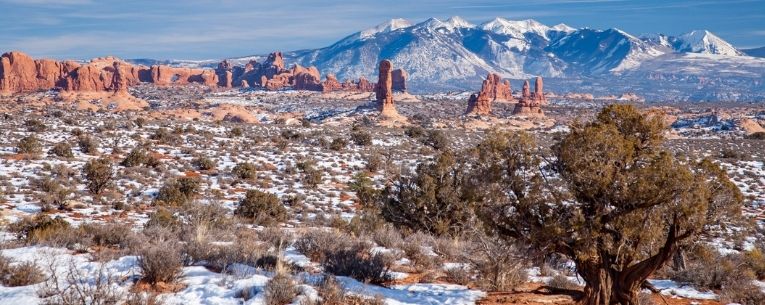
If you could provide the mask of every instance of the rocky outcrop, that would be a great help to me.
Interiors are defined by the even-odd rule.
[[[407,92],[407,86],[406,82],[408,77],[408,73],[403,69],[397,69],[392,71],[392,87],[393,91],[398,92]]]
[[[493,101],[500,100],[513,101],[510,84],[508,80],[503,81],[499,75],[494,73],[489,73],[484,81],[483,81],[481,89],[478,94],[472,94],[469,100],[466,114],[489,115],[491,112],[491,104]]]
[[[139,83],[142,67],[135,67],[119,59],[112,57],[105,57],[91,60],[90,62],[76,68],[65,76],[61,84],[61,90],[72,92],[113,92],[122,94],[126,94],[129,86]]]
[[[295,65],[286,70],[282,52],[274,52],[262,63],[253,60],[242,66],[237,66],[226,60],[220,62],[215,69],[200,69],[154,65],[150,67],[132,65],[114,57],[96,58],[83,65],[73,61],[58,61],[46,59],[36,60],[21,52],[9,52],[0,57],[0,93],[7,94],[55,89],[61,89],[65,91],[102,91],[127,92],[127,88],[142,82],[151,83],[160,86],[185,85],[193,83],[201,84],[213,88],[258,87],[270,90],[291,89],[329,92],[336,91],[371,92],[375,91],[375,85],[362,77],[357,82],[351,81],[340,82],[333,76],[329,76],[323,83],[318,68]],[[406,91],[407,72],[399,69],[392,72],[393,90]]]
[[[20,52],[9,52],[4,54],[0,58],[0,93],[6,94],[24,92],[30,92],[53,89],[59,85],[63,78],[69,73],[80,66],[73,62],[61,62],[45,59],[34,60],[29,56]]]
[[[218,86],[219,82],[218,76],[214,70],[204,69],[180,68],[161,65],[155,65],[151,67],[150,82],[159,86],[180,85],[184,85],[192,83],[197,83],[212,87]]]
[[[379,65],[379,74],[375,92],[376,96],[377,106],[380,112],[383,117],[398,117],[399,115],[395,107],[392,85],[393,84],[392,75],[392,63],[387,60],[382,60]]]
[[[530,90],[530,84],[528,80],[524,81],[522,89],[521,99],[516,105],[513,111],[513,115],[526,116],[544,116],[541,106],[547,103],[544,95],[542,77],[537,77],[535,84],[535,89],[532,94]]]
[[[343,85],[339,82],[334,74],[331,74],[327,75],[325,80],[322,84],[322,91],[325,92],[329,92],[338,91],[342,89]]]

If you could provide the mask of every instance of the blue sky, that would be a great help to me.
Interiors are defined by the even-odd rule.
[[[352,1],[300,0],[187,0],[181,1],[159,0],[118,1],[114,0],[0,0],[0,51],[21,50],[36,56],[85,59],[98,56],[113,55],[125,58],[199,59],[232,57],[266,53],[275,50],[291,50],[326,46],[354,32],[371,27],[392,18],[404,18],[417,22],[433,17],[444,19],[455,14],[477,24],[498,16],[514,19],[532,18],[549,25],[565,23],[575,27],[588,27],[602,29],[616,27],[636,35],[647,33],[661,33],[675,35],[695,29],[708,29],[740,48],[765,46],[765,0],[734,0],[722,1],[700,0],[651,0],[639,1],[617,0],[477,0],[469,1],[447,0],[374,0]]]

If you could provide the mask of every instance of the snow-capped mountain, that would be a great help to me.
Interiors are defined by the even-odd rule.
[[[675,38],[673,43],[674,49],[678,52],[725,55],[732,56],[738,56],[743,55],[743,53],[724,40],[710,32],[705,30],[695,30],[681,35]]]
[[[341,78],[374,77],[375,63],[382,59],[391,59],[395,65],[408,69],[412,81],[453,82],[480,77],[489,71],[496,72],[510,78],[523,78],[535,75],[550,77],[587,76],[610,74],[619,74],[639,68],[643,62],[659,58],[667,54],[682,53],[714,54],[732,56],[742,56],[742,52],[708,31],[695,31],[675,37],[660,35],[637,37],[618,29],[599,30],[587,28],[577,29],[561,24],[551,27],[531,19],[516,21],[498,17],[477,26],[459,17],[453,17],[443,21],[433,17],[415,25],[404,19],[394,19],[369,29],[352,34],[332,45],[321,49],[296,51],[286,53],[288,61],[305,65],[316,65],[320,70],[334,73]]]
[[[539,75],[568,84],[580,84],[587,80],[627,78],[652,79],[671,79],[675,82],[686,82],[685,87],[693,88],[695,94],[705,87],[716,86],[725,90],[726,86],[752,88],[765,98],[762,81],[765,70],[765,59],[750,57],[719,37],[708,31],[694,31],[677,36],[650,34],[638,37],[616,28],[602,30],[587,28],[576,29],[564,24],[548,26],[531,19],[516,21],[499,17],[476,25],[457,16],[444,20],[432,18],[416,24],[402,19],[394,19],[371,28],[354,33],[329,46],[320,49],[302,50],[284,53],[286,62],[318,67],[324,74],[333,73],[340,79],[356,79],[362,75],[374,81],[377,63],[383,59],[390,59],[396,67],[402,67],[409,72],[410,87],[422,91],[474,88],[488,72],[496,72],[509,79],[523,79]],[[632,92],[640,89],[627,85],[634,82],[625,81],[625,86]],[[254,56],[233,60],[237,62],[260,57]]]

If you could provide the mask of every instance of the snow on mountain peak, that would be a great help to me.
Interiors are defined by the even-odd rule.
[[[561,23],[549,28],[552,30],[558,31],[560,32],[564,32],[568,33],[576,31],[576,29],[567,25],[563,23]]]
[[[397,19],[392,19],[384,23],[378,25],[374,27],[360,32],[360,38],[364,39],[372,37],[379,33],[391,32],[402,28],[406,28],[412,26],[411,22],[405,19],[399,18],[395,18]]]
[[[471,28],[475,27],[475,25],[458,16],[453,16],[448,19],[444,22],[454,28]]]
[[[712,54],[734,56],[744,55],[729,43],[712,33],[706,30],[695,30],[681,35],[676,38],[675,49],[679,52],[688,52],[706,54]]]
[[[519,20],[520,21],[506,19],[501,17],[497,17],[491,21],[482,24],[481,28],[484,30],[493,32],[499,34],[509,35],[516,38],[523,38],[525,33],[534,33],[547,39],[547,33],[551,28],[533,19]]]

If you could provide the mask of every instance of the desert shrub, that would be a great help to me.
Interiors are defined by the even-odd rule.
[[[13,265],[10,259],[0,256],[0,283],[4,286],[11,287],[26,286],[38,283],[45,280],[45,276],[39,266],[32,262],[23,262]]]
[[[199,157],[192,160],[192,165],[196,167],[197,169],[202,170],[211,170],[215,169],[216,165],[216,163],[210,159],[205,157]]]
[[[86,185],[89,191],[93,194],[100,194],[111,182],[113,178],[113,172],[111,159],[106,158],[98,158],[90,161],[83,166],[83,173],[86,179]]]
[[[424,137],[427,133],[427,132],[423,127],[419,126],[411,126],[405,130],[405,135],[406,135],[411,138],[419,138]]]
[[[265,242],[270,245],[274,248],[279,250],[283,250],[292,245],[295,239],[294,235],[290,232],[277,227],[266,227],[258,233],[259,239]]]
[[[176,134],[166,128],[162,127],[157,129],[154,133],[149,136],[149,139],[157,141],[160,144],[169,145],[173,145],[177,144],[181,142],[181,138]]]
[[[89,136],[84,135],[79,137],[78,138],[78,145],[82,153],[92,155],[98,154],[98,142],[91,137]]]
[[[341,276],[348,276],[365,283],[381,284],[390,280],[390,276],[388,273],[389,268],[393,260],[391,256],[381,253],[371,254],[369,245],[362,242],[350,246],[334,250],[327,253],[323,266],[326,272]]]
[[[341,232],[318,229],[314,229],[305,233],[296,239],[294,246],[299,252],[309,257],[312,261],[323,262],[326,260],[327,253],[334,251],[339,247],[344,247],[351,237]]]
[[[374,153],[376,154],[373,154],[367,158],[366,169],[370,172],[375,172],[377,171],[384,165],[382,156],[380,154]]]
[[[280,134],[283,139],[288,140],[295,140],[293,141],[299,140],[303,138],[303,135],[296,131],[291,129],[284,129],[286,130],[282,130]]]
[[[171,242],[157,244],[150,244],[139,251],[138,265],[142,272],[142,280],[147,283],[153,285],[160,283],[172,284],[180,277],[183,265],[180,249]]]
[[[16,238],[24,241],[28,243],[33,244],[50,240],[54,238],[58,235],[69,231],[71,227],[67,221],[59,217],[51,218],[47,215],[43,214],[37,214],[37,215],[25,217],[9,225],[8,230],[15,234]]]
[[[673,280],[709,290],[718,290],[722,288],[732,275],[739,273],[737,264],[728,257],[721,256],[716,250],[706,246],[699,246],[694,248],[688,254],[688,261],[685,269],[670,271],[670,276]]]
[[[64,158],[71,158],[74,156],[71,147],[68,143],[64,142],[61,142],[54,145],[49,152],[49,154]]]
[[[360,172],[354,175],[353,179],[349,185],[350,190],[356,193],[356,196],[360,204],[364,207],[370,207],[376,204],[380,200],[381,192],[373,187],[373,181],[364,173]]]
[[[235,165],[232,170],[232,175],[240,179],[247,180],[255,179],[257,176],[257,168],[254,164],[247,162],[243,162]]]
[[[199,180],[191,177],[182,177],[172,180],[164,184],[160,189],[157,196],[154,200],[154,205],[180,206],[191,203],[197,195],[200,188],[200,184]]]
[[[47,127],[42,121],[32,118],[34,119],[29,119],[24,122],[24,124],[28,131],[33,132],[44,132],[47,128]]]
[[[359,130],[351,133],[351,139],[356,145],[363,146],[367,146],[372,144],[372,137],[370,133],[365,131]]]
[[[431,130],[427,132],[427,137],[423,139],[423,144],[431,147],[437,150],[443,150],[447,148],[449,144],[449,139],[445,136],[443,132],[439,130]]]
[[[548,287],[559,290],[574,290],[578,288],[578,285],[567,277],[559,273],[552,277],[547,284]]]
[[[336,151],[340,151],[344,149],[348,145],[348,141],[342,138],[338,137],[336,139],[335,137],[331,143],[329,148]]]
[[[756,305],[765,304],[765,293],[762,292],[761,288],[749,282],[740,283],[740,285],[727,287],[720,294],[720,300],[726,304]]]
[[[148,220],[144,226],[144,228],[158,227],[172,229],[176,229],[180,227],[181,223],[175,215],[169,210],[163,207],[160,207],[154,211],[156,212],[151,213]]]
[[[733,149],[725,148],[720,153],[720,157],[726,159],[738,159],[736,160],[744,159],[745,155]]]
[[[301,181],[310,188],[316,188],[322,181],[322,176],[323,176],[321,171],[315,168],[315,161],[311,160],[303,161],[297,164],[298,169],[303,172],[303,176]]]
[[[121,166],[130,167],[139,166],[146,163],[149,159],[148,155],[142,147],[137,147],[132,149],[120,163]]]
[[[243,131],[242,128],[238,127],[235,127],[230,130],[229,131],[229,136],[233,138],[234,137],[240,137],[243,135]]]
[[[83,235],[86,236],[92,240],[93,245],[104,247],[114,247],[124,249],[129,248],[136,241],[130,225],[124,224],[100,224],[92,223],[90,224],[84,224],[80,225],[79,230],[81,230]]]
[[[765,132],[756,132],[751,134],[746,137],[747,139],[760,140],[765,140]]]
[[[744,252],[744,261],[749,268],[753,271],[758,279],[765,278],[765,254],[761,248],[755,248],[750,251]]]
[[[321,298],[316,305],[383,305],[384,301],[381,297],[377,296],[373,298],[352,294],[345,293],[345,291],[341,284],[337,281],[336,277],[332,275],[325,275],[317,286],[317,292],[320,298]]]
[[[42,152],[42,145],[39,139],[34,135],[30,135],[25,137],[24,137],[19,140],[16,146],[17,152],[21,154],[29,154],[33,155],[38,154]]]
[[[298,294],[299,290],[297,288],[293,279],[287,274],[279,272],[265,285],[265,303],[268,305],[283,305],[291,303]]]
[[[119,304],[124,294],[118,289],[119,283],[119,277],[110,272],[103,263],[96,270],[78,268],[73,259],[69,261],[62,279],[56,269],[55,258],[48,267],[51,276],[41,286],[37,291],[38,297],[43,299],[41,304],[46,305],[79,305],[83,304],[96,305],[102,305]]]
[[[387,225],[374,231],[372,235],[372,239],[379,245],[387,248],[394,249],[399,247],[403,241],[403,238],[400,232],[395,228],[389,225]]]
[[[458,267],[447,268],[445,271],[446,277],[449,282],[461,285],[466,285],[470,283],[471,279],[471,274],[467,268],[463,266],[456,266]]]
[[[42,211],[48,211],[54,206],[60,209],[66,209],[65,199],[73,192],[58,179],[52,179],[48,177],[43,178],[33,180],[33,184],[43,193],[39,197]]]
[[[471,267],[476,273],[476,277],[477,285],[485,289],[497,291],[507,291],[523,283],[527,282],[528,276],[525,267],[525,256],[519,253],[517,249],[512,245],[505,241],[489,237],[482,235],[471,238],[471,242],[467,247],[464,258],[468,261]]]
[[[249,190],[240,202],[234,212],[235,215],[250,219],[256,223],[263,224],[269,224],[287,221],[287,211],[277,196],[273,194],[267,193],[257,190]]]

